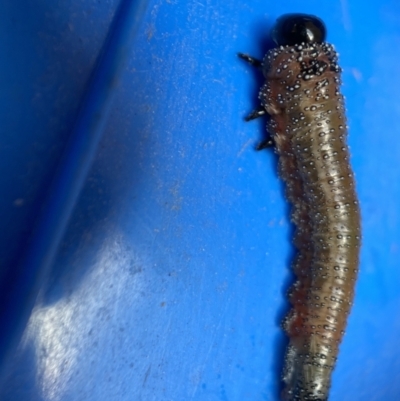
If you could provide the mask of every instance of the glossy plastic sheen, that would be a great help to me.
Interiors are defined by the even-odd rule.
[[[136,34],[147,3],[143,0],[122,0],[116,12],[108,36],[98,57],[95,67],[87,84],[86,92],[81,101],[80,107],[62,156],[59,161],[33,223],[32,232],[10,264],[2,266],[0,285],[0,325],[9,328],[0,339],[0,371],[7,361],[7,357],[13,354],[31,313],[41,286],[46,280],[75,205],[85,182],[99,143],[115,92],[114,87],[127,56],[127,50]],[[17,315],[13,309],[19,302],[23,309]]]
[[[297,280],[290,291],[290,298],[293,308],[285,321],[285,329],[290,339],[284,369],[284,400],[295,401],[327,400],[329,391],[332,371],[335,365],[354,294],[354,288],[358,270],[360,242],[360,215],[347,143],[347,134],[343,98],[340,92],[340,69],[337,64],[337,55],[332,46],[325,44],[287,46],[271,50],[265,57],[263,70],[266,82],[259,94],[263,105],[271,117],[269,128],[279,156],[279,168],[281,177],[285,180],[288,200],[293,204],[292,220],[296,227],[294,243],[298,251],[293,267]]]

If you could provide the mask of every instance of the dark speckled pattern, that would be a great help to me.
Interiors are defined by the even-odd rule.
[[[349,162],[349,153],[346,141],[347,134],[343,98],[339,91],[340,83],[340,69],[337,64],[337,54],[331,45],[324,43],[281,47],[268,52],[263,61],[263,69],[266,81],[260,93],[261,102],[271,117],[269,129],[279,155],[279,168],[281,177],[285,180],[287,197],[293,206],[292,220],[296,227],[294,243],[299,252],[292,266],[298,279],[288,293],[293,307],[283,324],[290,340],[286,356],[283,376],[284,388],[282,396],[284,400],[328,400],[331,377],[353,299],[359,261],[360,235],[360,216],[353,175]]]

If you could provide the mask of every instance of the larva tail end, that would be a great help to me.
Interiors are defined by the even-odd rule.
[[[321,347],[312,340],[299,337],[290,340],[285,359],[285,366],[283,376],[284,388],[282,394],[282,400],[287,401],[327,401],[328,397],[333,367],[330,360],[326,357],[325,352],[320,349]]]

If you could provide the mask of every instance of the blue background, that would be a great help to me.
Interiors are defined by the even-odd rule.
[[[239,50],[261,58],[268,44],[268,32],[276,18],[285,12],[308,12],[322,17],[328,28],[328,39],[340,53],[350,129],[349,140],[363,215],[363,245],[356,299],[333,379],[331,401],[379,400],[392,401],[400,399],[400,271],[399,267],[400,249],[400,98],[399,93],[400,5],[394,0],[361,2],[333,1],[238,2],[150,0],[119,82],[101,143],[49,274],[40,289],[39,296],[17,350],[3,367],[0,400],[42,401],[109,400],[205,401],[278,400],[279,381],[286,338],[278,325],[289,307],[284,294],[293,278],[289,265],[294,251],[290,241],[292,229],[282,183],[276,174],[276,156],[271,152],[254,152],[254,146],[263,136],[265,120],[245,123],[242,117],[256,106],[261,77],[235,55]],[[85,88],[119,2],[102,0],[2,0],[0,10],[0,274],[10,269],[33,232],[34,222],[70,134]],[[14,313],[18,316],[29,307],[17,301]]]

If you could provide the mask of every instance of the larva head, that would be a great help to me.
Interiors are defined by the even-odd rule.
[[[322,20],[315,16],[304,14],[286,14],[278,18],[272,32],[272,37],[275,43],[279,46],[285,46],[287,45],[292,46],[302,44],[321,43],[325,41],[326,35],[326,29]]]

